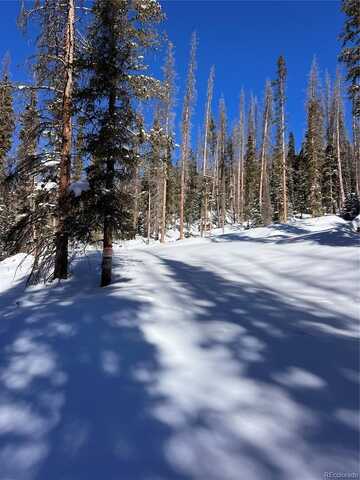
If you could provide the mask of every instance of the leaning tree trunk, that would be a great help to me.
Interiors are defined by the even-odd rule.
[[[68,275],[68,235],[66,223],[66,219],[68,214],[68,205],[69,201],[68,194],[68,188],[70,183],[71,167],[71,154],[72,132],[71,118],[72,114],[73,69],[74,49],[74,32],[75,10],[74,0],[68,0],[68,13],[64,44],[65,48],[65,86],[63,95],[62,114],[62,141],[60,163],[60,172],[58,198],[58,221],[56,237],[56,250],[54,274],[54,278],[66,279]]]

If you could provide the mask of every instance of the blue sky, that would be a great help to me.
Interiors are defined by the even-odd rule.
[[[177,98],[177,125],[180,120],[183,90],[187,67],[191,31],[196,30],[199,38],[197,88],[198,94],[194,118],[193,138],[197,136],[198,124],[202,125],[208,73],[212,64],[216,66],[216,76],[213,108],[217,107],[219,96],[224,95],[231,125],[238,113],[239,93],[242,85],[247,93],[252,92],[262,100],[265,80],[275,78],[277,57],[281,54],[285,55],[288,71],[287,96],[287,114],[288,130],[294,130],[298,146],[305,129],[305,114],[304,110],[307,78],[312,58],[316,55],[321,73],[327,69],[333,76],[337,66],[337,58],[340,48],[340,43],[337,38],[342,28],[343,16],[340,10],[340,1],[318,0],[259,1],[197,0],[166,0],[161,2],[167,18],[163,27],[175,45],[176,61],[179,88]],[[32,50],[31,43],[16,29],[16,18],[20,4],[15,0],[0,0],[0,56],[9,50],[12,58],[12,78],[22,80],[26,77],[25,61],[27,56]],[[164,60],[159,52],[155,57],[154,64],[156,73]]]

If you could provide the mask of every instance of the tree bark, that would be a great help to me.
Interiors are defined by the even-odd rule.
[[[337,154],[338,174],[339,181],[340,197],[340,210],[344,206],[345,200],[345,196],[343,179],[342,170],[341,153],[340,146],[340,127],[339,122],[340,124],[340,99],[336,97],[336,150]]]
[[[161,215],[161,224],[160,241],[161,243],[165,243],[166,226],[166,207],[167,185],[167,166],[166,159],[163,159],[163,165],[162,192],[162,203],[161,210],[162,208]]]
[[[105,206],[103,230],[103,253],[102,260],[101,283],[101,287],[104,287],[110,284],[112,280],[112,267],[113,247],[112,249],[113,236],[112,207],[111,202],[106,201]],[[106,189],[112,196],[113,190],[115,162],[111,156],[106,161]],[[109,98],[108,108],[109,114],[109,121],[115,122],[115,106],[116,100],[115,85],[113,89],[110,93]]]
[[[75,11],[74,0],[68,0],[68,13],[64,44],[65,48],[65,62],[66,66],[65,71],[65,86],[63,95],[62,114],[62,141],[60,163],[60,175],[59,180],[58,203],[59,212],[56,239],[56,252],[55,259],[54,278],[62,279],[66,279],[68,275],[68,234],[66,224],[66,219],[68,215],[68,207],[69,197],[68,188],[70,183],[71,167],[71,157],[72,127],[71,123],[72,113],[73,72],[74,46],[74,33]]]

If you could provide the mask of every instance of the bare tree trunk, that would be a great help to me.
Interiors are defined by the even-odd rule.
[[[161,210],[162,208],[161,215],[161,223],[160,242],[163,243],[165,242],[166,226],[166,206],[167,184],[167,167],[166,158],[163,163],[162,188],[162,203]]]
[[[63,95],[62,114],[62,139],[60,163],[59,189],[58,192],[58,205],[59,211],[56,238],[56,252],[55,259],[54,278],[62,279],[66,279],[68,275],[68,233],[65,225],[68,212],[68,188],[70,183],[71,165],[72,124],[71,126],[72,112],[73,72],[74,48],[74,33],[75,11],[74,0],[67,0],[68,12],[64,43],[65,55],[65,86]]]
[[[183,149],[181,167],[180,191],[180,199],[179,206],[180,210],[179,215],[179,221],[180,239],[181,241],[184,237],[184,211],[185,189],[185,170],[187,159],[187,153],[188,147],[187,145],[183,145]]]
[[[226,208],[226,194],[225,190],[226,186],[225,181],[225,168],[224,164],[222,168],[221,182],[222,188],[221,186],[222,191],[221,204],[221,227],[224,233],[225,222]]]
[[[163,103],[163,115],[162,119],[165,127],[166,144],[164,148],[163,164],[162,174],[163,172],[162,197],[161,228],[160,242],[165,243],[166,227],[167,195],[168,181],[168,168],[171,161],[171,155],[173,135],[171,131],[172,127],[172,111],[174,104],[174,85],[175,81],[174,62],[173,45],[170,41],[168,44],[167,57],[164,68],[164,72],[166,88],[166,92],[165,99]]]
[[[136,235],[138,225],[139,211],[139,167],[137,166],[135,170],[135,181],[134,202],[133,223],[134,236],[135,235]]]
[[[285,60],[281,55],[278,60],[278,77],[277,84],[278,82],[279,108],[279,134],[281,157],[281,176],[282,198],[282,208],[279,213],[279,218],[281,222],[287,222],[288,216],[287,182],[286,148],[285,143],[285,91],[286,71]]]
[[[204,221],[206,229],[207,210],[207,206],[208,202],[207,197],[207,183],[206,176],[207,162],[208,140],[208,133],[210,120],[211,104],[213,94],[214,74],[214,67],[211,67],[208,83],[207,100],[206,104],[205,127],[204,143],[203,158],[203,179],[206,184],[204,187],[204,202],[203,217],[201,221],[201,236],[203,236],[204,228]]]
[[[236,183],[235,175],[234,170],[232,165],[231,179],[230,186],[230,203],[231,207],[230,207],[232,214],[232,223],[233,225],[236,221],[236,214],[235,199],[234,199]]]
[[[244,93],[242,90],[240,98],[240,110],[239,133],[239,144],[237,178],[237,222],[242,223],[244,219],[244,124],[245,120],[244,115],[244,105],[245,101],[244,97]]]
[[[260,175],[259,203],[260,207],[260,213],[263,209],[263,199],[264,183],[267,178],[266,152],[268,139],[268,131],[270,119],[271,107],[272,98],[271,97],[271,88],[270,84],[267,84],[266,88],[265,103],[264,114],[263,133],[261,151],[260,162],[261,166]]]
[[[288,211],[287,188],[287,173],[286,158],[285,135],[285,100],[284,96],[285,96],[284,88],[282,88],[282,93],[280,103],[281,101],[281,143],[282,165],[282,179],[283,201],[283,210],[282,221],[287,223],[288,217]]]
[[[338,176],[339,180],[340,198],[340,208],[341,210],[345,202],[345,196],[343,179],[342,170],[341,154],[340,145],[340,124],[339,126],[340,120],[340,99],[336,97],[336,150],[337,154]]]
[[[183,116],[182,121],[182,144],[181,167],[180,199],[179,205],[180,209],[180,239],[184,239],[184,212],[185,190],[185,171],[188,159],[190,140],[190,127],[191,113],[195,95],[195,81],[196,59],[196,55],[197,41],[196,34],[195,31],[192,35],[191,44],[190,59],[188,73],[186,92],[184,100]]]
[[[149,188],[148,197],[148,213],[147,232],[147,243],[150,244],[151,232],[151,192]]]
[[[153,232],[155,240],[158,240],[160,236],[161,221],[162,215],[162,202],[161,204],[162,198],[162,174],[160,174],[160,169],[158,165],[156,168],[156,185],[155,193],[153,201],[154,205],[153,209],[154,213]]]

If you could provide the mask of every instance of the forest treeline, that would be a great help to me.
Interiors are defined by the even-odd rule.
[[[31,58],[33,83],[20,83],[10,75],[10,62],[5,58],[0,83],[0,259],[22,251],[35,257],[30,282],[35,283],[42,279],[66,279],[69,273],[69,261],[75,246],[102,241],[103,249],[101,286],[110,284],[114,240],[134,237],[138,234],[165,242],[168,229],[178,229],[180,238],[184,238],[194,226],[207,236],[213,228],[232,223],[249,227],[287,221],[291,216],[307,214],[314,216],[342,213],[349,219],[358,212],[360,189],[360,50],[360,15],[357,0],[344,0],[341,5],[346,18],[341,36],[342,50],[339,60],[347,71],[344,79],[339,68],[334,79],[327,75],[320,79],[318,67],[314,60],[309,75],[306,103],[306,129],[300,150],[296,151],[294,134],[287,129],[287,60],[279,55],[274,80],[265,82],[263,101],[241,90],[236,123],[229,122],[224,97],[216,106],[212,100],[217,68],[210,69],[203,125],[192,125],[197,86],[197,35],[192,34],[182,112],[179,146],[175,138],[175,98],[177,94],[174,45],[160,33],[165,20],[160,4],[155,0],[94,0],[86,4],[80,0],[35,0],[31,8],[21,7],[17,24],[25,33],[30,22],[37,30],[35,54]],[[147,54],[151,49],[165,47],[166,52],[161,79],[148,74]],[[343,101],[345,88],[352,104],[351,132],[347,127]],[[143,114],[146,103],[151,107],[152,117]],[[15,111],[15,102],[24,104],[21,111]],[[192,135],[195,126],[200,133],[195,140]]]

